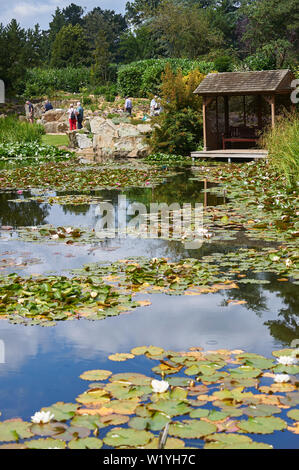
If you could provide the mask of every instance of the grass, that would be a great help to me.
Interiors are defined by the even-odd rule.
[[[8,117],[0,119],[0,143],[27,143],[36,141],[40,143],[42,136],[45,132],[43,126],[36,124],[31,124],[27,122],[22,122],[18,120],[16,116],[8,116]]]
[[[274,129],[272,129],[263,137],[263,146],[269,150],[269,163],[278,173],[285,177],[287,182],[290,186],[295,185],[299,175],[299,117],[297,113],[296,115],[291,115],[278,121]]]
[[[68,146],[69,144],[69,140],[67,136],[68,135],[51,135],[47,134],[42,136],[42,143],[46,145],[61,146]]]

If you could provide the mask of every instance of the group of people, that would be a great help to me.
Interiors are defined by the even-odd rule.
[[[82,106],[80,102],[77,102],[77,106],[76,109],[72,103],[67,112],[68,114],[70,131],[83,128],[84,111]],[[157,95],[155,95],[150,104],[150,116],[156,116],[160,114],[162,110],[161,102]],[[28,120],[33,124],[34,120],[34,106],[30,101],[26,101],[26,115]],[[132,99],[127,96],[126,95],[124,111],[131,116],[133,107]],[[44,113],[54,109],[50,101],[46,100],[44,104]]]
[[[75,109],[73,105],[72,103],[68,111],[70,130],[82,129],[83,127],[84,110],[80,102],[77,102],[77,108]]]
[[[84,111],[82,106],[80,102],[77,102],[77,109],[74,108],[73,104],[71,104],[67,112],[69,117],[69,122],[70,130],[82,129],[83,127]],[[34,122],[34,106],[29,99],[26,103],[25,107],[26,115],[28,120],[32,125]],[[51,102],[47,99],[44,104],[44,113],[54,109]]]
[[[156,95],[155,95],[150,104],[150,116],[155,116],[159,115],[162,111],[162,108],[160,100],[158,96]],[[127,96],[126,95],[125,102],[125,112],[127,112],[131,117],[132,113],[132,107],[133,109],[132,99]]]

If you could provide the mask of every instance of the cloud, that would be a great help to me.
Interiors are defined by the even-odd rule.
[[[103,0],[99,1],[93,0],[48,0],[47,2],[39,0],[34,1],[30,0],[26,1],[12,0],[8,2],[5,0],[0,0],[0,23],[7,24],[13,19],[15,19],[20,23],[22,27],[31,28],[38,23],[42,29],[47,29],[54,13],[57,7],[63,8],[73,3],[86,7],[85,11],[89,11],[96,7],[100,7],[103,9],[113,9],[117,12],[124,12],[126,3],[126,0]]]

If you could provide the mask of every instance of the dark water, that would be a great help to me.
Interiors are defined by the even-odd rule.
[[[198,296],[139,295],[140,300],[151,299],[152,306],[139,308],[129,314],[97,322],[79,321],[60,322],[54,328],[30,327],[12,325],[5,321],[0,322],[0,338],[5,344],[5,363],[0,365],[0,408],[3,420],[19,416],[28,420],[35,411],[58,401],[73,402],[76,396],[87,388],[86,383],[78,378],[84,370],[97,369],[108,369],[114,372],[133,371],[152,375],[151,368],[154,364],[146,358],[136,358],[133,362],[115,363],[107,360],[108,355],[117,352],[129,352],[132,347],[152,344],[166,349],[183,350],[196,346],[206,349],[242,349],[270,357],[273,350],[290,345],[291,341],[299,337],[298,322],[297,286],[287,282],[278,282],[274,276],[267,272],[255,276],[270,280],[270,285],[246,285],[240,289]],[[49,272],[62,273],[94,261],[113,261],[133,256],[164,257],[175,260],[187,257],[195,257],[249,245],[245,238],[219,244],[209,240],[198,250],[186,250],[183,243],[159,239],[114,239],[90,245],[70,246],[58,243],[35,243],[16,241],[12,231],[2,231],[0,241],[0,273],[17,272],[24,275]],[[52,224],[56,226],[79,226],[93,228],[97,221],[96,206],[87,204],[82,206],[41,204],[35,201],[19,204],[8,201],[12,199],[29,197],[37,193],[33,191],[20,194],[14,193],[0,193],[0,225],[13,227]],[[187,170],[154,189],[141,189],[122,191],[101,191],[90,193],[117,204],[119,194],[126,195],[128,202],[142,202],[148,206],[152,202],[200,202],[215,205],[224,203],[223,197],[208,195],[206,201],[203,191],[203,183],[187,180],[191,173]],[[289,433],[277,433],[269,436],[262,436],[261,441],[274,443],[276,448],[295,448],[296,436]],[[22,266],[14,266],[1,270],[2,259],[9,259]],[[225,299],[247,300],[245,305],[226,305]]]

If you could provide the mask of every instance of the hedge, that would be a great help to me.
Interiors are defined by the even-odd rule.
[[[214,70],[215,70],[215,64],[211,62],[198,61],[186,59],[150,59],[141,61],[133,62],[129,64],[120,66],[118,70],[118,93],[123,96],[146,97],[150,94],[159,94],[161,79],[161,75],[164,71],[167,63],[170,63],[174,72],[180,68],[185,76],[192,70],[199,69],[201,73],[206,74]]]
[[[82,87],[87,87],[90,83],[91,78],[90,69],[86,67],[80,67],[76,68],[72,67],[62,68],[63,69],[55,68],[47,68],[49,69],[36,68],[28,69],[26,73],[25,82],[25,88],[24,95],[28,97],[39,97],[47,94],[51,94],[51,92],[60,90],[72,93],[78,93]]]

